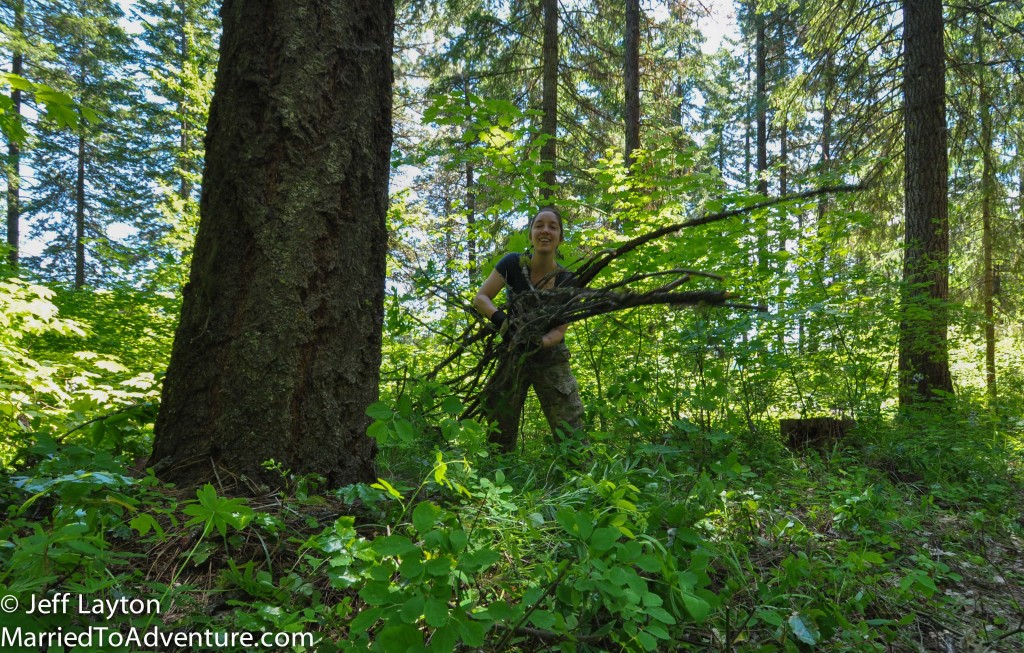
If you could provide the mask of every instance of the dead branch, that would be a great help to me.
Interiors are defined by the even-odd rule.
[[[733,294],[723,288],[680,291],[679,287],[697,277],[722,281],[723,277],[714,273],[680,268],[637,274],[600,288],[587,287],[611,262],[658,238],[689,228],[707,224],[787,202],[828,194],[861,190],[865,186],[858,184],[825,187],[702,216],[654,230],[612,249],[603,250],[584,261],[567,286],[518,294],[506,309],[515,325],[500,342],[493,328],[482,319],[469,325],[455,343],[455,348],[426,378],[433,379],[471,347],[480,346],[482,351],[474,366],[447,382],[454,392],[466,398],[463,419],[475,415],[480,407],[479,391],[483,383],[500,363],[509,364],[539,351],[541,337],[556,327],[623,310],[653,305],[686,306],[710,306],[744,310],[768,311],[765,305],[732,302]],[[657,277],[675,277],[657,287],[645,291],[629,290],[628,286]]]
[[[824,187],[771,199],[746,206],[706,215],[657,229],[627,242],[614,249],[599,252],[586,261],[576,272],[573,284],[578,287],[585,287],[613,260],[653,240],[686,228],[704,225],[792,201],[810,198],[821,195],[864,190],[865,186],[861,184]]]

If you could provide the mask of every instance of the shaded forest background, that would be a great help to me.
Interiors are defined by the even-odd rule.
[[[392,170],[380,401],[368,408],[379,482],[339,489],[270,461],[279,489],[236,477],[196,490],[164,485],[144,471],[198,222],[205,132],[218,57],[219,2],[4,1],[1,55],[13,76],[0,76],[7,248],[0,290],[0,462],[4,464],[1,590],[25,597],[75,586],[80,593],[161,597],[184,632],[207,627],[318,633],[318,649],[657,650],[1015,650],[1022,642],[1019,457],[1024,405],[1024,334],[1020,314],[1024,267],[1024,118],[1018,93],[1024,50],[1024,14],[1012,2],[944,7],[947,251],[921,268],[948,274],[948,294],[920,302],[906,265],[904,16],[894,3],[737,3],[738,38],[709,53],[698,25],[702,4],[681,2],[398,2],[395,30]],[[481,322],[467,301],[502,253],[525,247],[525,219],[549,199],[567,216],[566,266],[650,231],[708,213],[747,208],[734,218],[657,239],[607,268],[605,285],[683,267],[724,277],[690,282],[696,288],[720,287],[769,311],[652,306],[589,319],[570,328],[569,343],[591,430],[589,455],[551,445],[538,406],[528,405],[519,466],[488,457],[482,424],[461,417],[473,397],[477,349],[452,357]],[[948,335],[948,385],[901,364],[901,323],[906,354],[908,323]],[[845,439],[794,454],[781,441],[780,418],[847,417],[858,425]],[[845,184],[864,184],[860,192],[818,195],[755,209],[764,200]],[[84,628],[83,620],[21,618],[26,629]],[[227,498],[233,487],[248,485],[250,499]]]

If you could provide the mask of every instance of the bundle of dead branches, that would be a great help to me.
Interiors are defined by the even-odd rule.
[[[614,248],[598,252],[578,266],[570,283],[554,289],[519,293],[507,312],[514,317],[514,330],[501,338],[482,317],[462,334],[453,353],[439,364],[428,377],[433,378],[470,348],[481,344],[482,351],[475,365],[447,382],[454,392],[464,397],[466,409],[462,417],[472,417],[477,411],[481,386],[503,358],[521,359],[539,350],[540,337],[555,327],[622,310],[651,305],[691,306],[702,305],[765,311],[765,305],[732,302],[730,291],[719,289],[681,291],[680,287],[698,276],[722,282],[722,276],[708,272],[677,268],[632,276],[601,288],[588,287],[611,262],[658,238],[689,228],[714,222],[784,202],[825,194],[860,190],[862,186],[849,185],[822,188],[699,217],[657,229]],[[636,290],[637,286],[657,277],[668,278],[667,282],[650,289]]]

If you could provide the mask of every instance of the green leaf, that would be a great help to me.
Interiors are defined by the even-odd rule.
[[[431,576],[439,577],[448,575],[451,571],[451,559],[447,557],[439,557],[430,559],[426,562],[425,567],[426,573]]]
[[[536,610],[530,617],[530,621],[539,628],[549,630],[553,628],[557,622],[556,616],[551,612],[547,610]]]
[[[424,572],[424,563],[417,557],[410,557],[403,559],[399,567],[399,573],[408,580],[415,580],[421,577]]]
[[[592,549],[598,552],[606,551],[612,548],[620,536],[619,530],[615,528],[603,527],[594,530],[590,540],[590,544]]]
[[[390,591],[390,584],[386,581],[382,582],[369,582],[359,591],[359,595],[368,605],[383,605],[392,603],[392,594]]]
[[[672,625],[676,623],[675,617],[662,607],[654,606],[649,606],[645,608],[645,612],[654,619],[668,625]]]
[[[409,624],[413,624],[423,615],[425,600],[423,596],[416,595],[409,598],[402,606],[398,614],[404,622]]]
[[[396,499],[401,500],[403,497],[392,485],[382,478],[378,478],[378,482],[371,485],[370,487],[383,490]]]
[[[501,556],[498,552],[488,548],[483,548],[465,555],[460,559],[458,568],[469,573],[475,573],[484,570],[491,566],[499,560]]]
[[[373,549],[379,554],[383,556],[404,556],[419,552],[419,548],[406,537],[397,535],[376,538],[373,542]]]
[[[405,624],[401,624],[384,628],[376,637],[376,642],[382,650],[388,653],[403,653],[410,648],[416,646],[423,647],[423,638],[419,629],[411,625]]]
[[[380,618],[384,612],[384,608],[378,607],[363,610],[355,616],[349,625],[350,632],[360,632],[369,630]]]
[[[423,535],[432,530],[441,511],[439,507],[428,501],[424,501],[419,503],[413,511],[412,517],[413,525],[420,534]]]
[[[449,617],[449,613],[447,604],[443,600],[432,598],[427,600],[423,607],[423,613],[427,624],[438,629],[448,623]]]
[[[516,610],[503,601],[498,600],[488,605],[484,613],[483,613],[494,621],[508,623],[513,621],[521,616],[521,610]]]
[[[459,398],[454,396],[450,396],[443,399],[441,406],[443,411],[448,414],[454,416],[461,414],[464,408],[463,404]]]
[[[366,411],[366,415],[376,420],[385,421],[390,420],[393,415],[391,408],[382,402],[376,402],[367,407]]]
[[[711,606],[702,598],[686,592],[682,592],[681,597],[685,607],[694,620],[698,622],[704,621],[711,612]]]
[[[161,539],[164,537],[164,531],[156,519],[146,513],[139,513],[129,523],[130,528],[137,530],[140,536],[146,535],[150,530],[154,530]]]
[[[459,632],[463,641],[467,646],[474,647],[483,647],[486,630],[482,624],[471,620],[459,621]]]
[[[657,649],[658,645],[657,639],[651,634],[645,631],[641,631],[637,633],[636,639],[646,651],[653,651]]]
[[[452,530],[449,536],[451,547],[450,553],[458,553],[465,549],[468,539],[468,535],[463,529]]]
[[[638,559],[635,564],[644,571],[651,573],[656,573],[661,571],[663,566],[661,561],[657,556],[650,554],[645,554]]]
[[[816,645],[820,638],[820,634],[813,622],[807,617],[798,613],[793,613],[789,618],[788,623],[794,635],[801,641],[809,645]]]
[[[458,641],[459,633],[459,628],[457,623],[449,623],[448,625],[438,628],[431,637],[429,649],[432,653],[451,653],[455,648]]]
[[[388,422],[384,421],[373,421],[367,429],[367,435],[373,438],[382,444],[386,442],[388,437],[389,431]]]
[[[412,423],[404,419],[399,418],[394,421],[395,430],[399,440],[406,443],[413,443],[416,439],[416,431]]]

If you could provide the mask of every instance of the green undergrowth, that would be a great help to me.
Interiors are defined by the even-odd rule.
[[[27,633],[78,632],[97,624],[123,634],[161,629],[168,634],[240,631],[277,634],[273,650],[660,651],[910,651],[972,646],[1011,651],[1024,645],[1021,633],[1021,488],[1012,464],[1017,433],[963,412],[893,424],[863,425],[848,441],[824,451],[788,452],[770,436],[699,430],[680,423],[653,443],[622,452],[616,432],[557,447],[536,435],[517,456],[487,456],[478,424],[450,419],[427,421],[378,404],[370,409],[383,450],[377,483],[336,489],[279,468],[285,490],[240,499],[221,487],[178,490],[130,467],[130,456],[105,453],[80,432],[60,441],[38,433],[0,487],[6,510],[0,536],[0,594],[17,597],[21,605],[67,593],[86,601],[155,600],[160,612],[120,609],[101,615],[72,610],[50,614],[4,613],[5,626]],[[447,444],[430,449],[421,443],[440,439]]]

